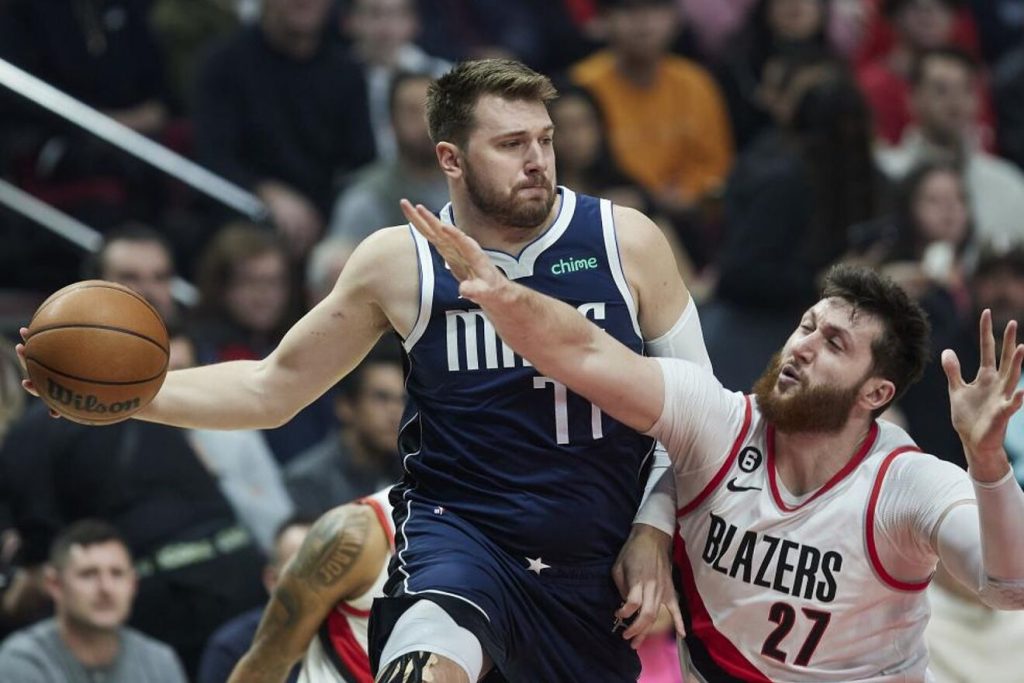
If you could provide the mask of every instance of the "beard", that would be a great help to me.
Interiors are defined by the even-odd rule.
[[[525,183],[515,186],[510,194],[504,196],[481,179],[467,162],[464,175],[470,200],[479,211],[491,217],[501,224],[511,228],[535,228],[546,220],[553,208],[556,196],[552,183],[546,176],[538,176],[538,181]],[[517,195],[520,189],[538,187],[545,189],[547,195],[545,200],[520,200]]]
[[[782,367],[781,353],[775,353],[766,370],[754,384],[753,391],[760,409],[766,420],[780,431],[787,433],[835,433],[845,425],[866,378],[853,386],[845,388],[834,385],[810,387],[803,384],[790,390],[789,395],[779,396],[774,393]]]

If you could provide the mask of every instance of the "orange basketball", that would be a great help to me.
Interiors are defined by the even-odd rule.
[[[169,346],[166,328],[158,312],[141,296],[125,286],[110,282],[92,280],[75,283],[59,290],[42,303],[33,316],[25,342],[25,357],[28,374],[43,401],[62,416],[82,424],[103,425],[124,420],[148,404],[160,389],[167,371]]]

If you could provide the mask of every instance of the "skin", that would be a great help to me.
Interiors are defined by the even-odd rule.
[[[391,551],[386,534],[369,505],[347,504],[326,512],[312,527],[294,556],[278,578],[251,647],[235,667],[228,683],[281,683],[304,654],[328,614],[338,602],[358,597],[370,589],[388,560]]]
[[[173,318],[176,314],[176,307],[173,299],[171,287],[174,270],[172,259],[166,248],[158,242],[137,240],[118,239],[105,246],[100,271],[101,279],[116,282],[127,286],[140,294],[158,310],[165,319]]]
[[[417,229],[439,248],[460,283],[460,295],[482,305],[502,339],[545,374],[554,377],[619,420],[639,430],[649,430],[664,410],[664,382],[659,362],[634,353],[565,304],[525,288],[503,277],[468,236],[440,223],[428,210],[405,203],[402,207]],[[822,299],[807,312],[780,352],[784,368],[772,390],[777,399],[795,394],[802,384],[831,384],[842,387],[859,387],[845,424],[833,433],[776,431],[777,472],[788,489],[799,495],[821,487],[850,460],[873,422],[872,412],[890,403],[896,388],[890,380],[869,374],[872,364],[871,345],[882,331],[880,322],[868,314],[853,314],[849,303],[838,299]],[[961,438],[972,476],[979,482],[998,482],[1010,469],[1003,443],[1008,421],[1024,401],[1024,391],[1018,390],[1024,346],[1016,343],[1016,321],[1006,325],[998,363],[990,311],[984,311],[980,320],[981,365],[974,382],[964,382],[956,354],[948,349],[942,353],[942,365],[948,380],[953,424]],[[617,581],[637,570],[657,581],[667,581],[671,536],[639,523],[626,547],[633,551],[615,567]],[[624,619],[635,614],[637,618],[623,636],[632,638],[646,633],[656,618],[658,604],[647,603],[647,596],[630,594],[618,615]],[[638,566],[632,566],[632,558],[640,558]],[[673,596],[667,586],[662,595]]]

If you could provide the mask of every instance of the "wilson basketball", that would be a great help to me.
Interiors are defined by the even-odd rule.
[[[143,297],[123,285],[92,279],[73,284],[58,291],[41,304],[33,316],[25,342],[25,358],[28,374],[43,401],[62,416],[76,422],[93,425],[109,424],[126,419],[149,403],[161,387],[168,368],[168,334],[160,315]]]

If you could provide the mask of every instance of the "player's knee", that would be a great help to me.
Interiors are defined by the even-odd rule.
[[[470,683],[468,675],[461,666],[443,656],[427,652],[411,652],[400,656],[383,666],[376,679],[376,683]]]

